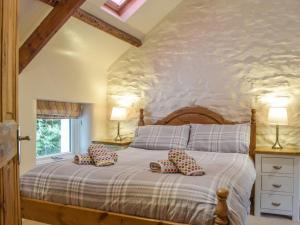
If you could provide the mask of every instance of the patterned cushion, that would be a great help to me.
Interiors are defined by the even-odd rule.
[[[190,125],[177,126],[157,125],[150,125],[148,126],[143,126],[136,129],[135,137],[131,147],[146,149],[159,150],[168,150],[176,148],[177,149],[186,149],[189,136]]]
[[[201,176],[205,174],[205,173],[202,167],[199,166],[194,158],[186,154],[186,152],[182,150],[170,150],[168,154],[168,157],[170,161],[174,163],[178,170],[183,174],[189,176]]]
[[[165,173],[178,173],[180,172],[177,168],[174,163],[169,160],[157,160],[159,161],[150,162],[150,168],[152,172]]]
[[[112,152],[110,153],[115,162],[117,162],[118,158],[118,154],[116,152]]]
[[[87,154],[77,154],[74,156],[74,160],[73,162],[79,165],[92,165],[94,164],[93,160],[90,156],[90,155],[86,153]]]
[[[250,124],[246,123],[245,124],[225,125],[220,125],[212,124],[214,125],[191,124],[191,130],[190,139],[188,145],[188,149],[191,150],[205,151],[214,152],[237,153],[248,153],[249,149],[250,139]]]
[[[89,154],[92,158],[96,166],[104,166],[113,165],[117,160],[117,154],[113,152],[109,152],[105,147],[104,145],[100,144],[91,144],[88,149]]]

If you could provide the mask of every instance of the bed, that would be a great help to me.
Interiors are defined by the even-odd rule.
[[[21,179],[21,205],[23,218],[56,225],[79,225],[88,224],[119,225],[123,224],[168,225],[182,224],[203,225],[211,224],[218,225],[225,224],[241,225],[245,223],[250,204],[249,199],[255,176],[255,170],[251,159],[255,145],[255,110],[252,110],[251,123],[251,133],[249,155],[234,153],[214,153],[187,151],[206,169],[206,175],[201,177],[190,177],[177,174],[161,174],[149,172],[149,162],[166,157],[168,151],[150,150],[130,148],[118,152],[119,160],[116,165],[109,167],[79,166],[69,162],[60,162],[40,166],[23,175]],[[199,107],[189,107],[178,110],[156,123],[160,125],[177,125],[193,123],[208,124],[233,124],[233,122],[225,120],[222,116],[205,108]],[[145,125],[143,111],[141,111],[139,126]]]

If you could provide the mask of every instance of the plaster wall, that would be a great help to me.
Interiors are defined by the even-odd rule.
[[[137,49],[131,48],[111,66],[108,75],[108,111],[114,105],[127,105],[130,111],[128,121],[123,123],[122,132],[126,135],[132,135],[137,123],[138,113],[138,108],[143,107],[146,111],[146,116],[149,122],[154,121],[181,107],[196,105],[207,107],[222,114],[228,119],[239,121],[249,120],[250,108],[257,108],[258,136],[258,145],[270,145],[274,139],[275,128],[267,124],[267,110],[270,105],[278,105],[274,97],[283,96],[284,105],[288,106],[289,120],[289,126],[281,128],[281,141],[283,145],[299,145],[300,127],[300,18],[300,1],[296,0],[283,1],[279,0],[266,1],[262,0],[233,0],[229,2],[225,0],[185,0],[146,36],[143,46]],[[115,123],[108,122],[109,134],[114,135]]]
[[[109,66],[119,58],[131,45],[97,29],[84,23],[77,19],[71,18],[55,35],[20,75],[20,86],[19,91],[20,99],[20,127],[22,135],[31,135],[31,141],[22,143],[22,156],[21,171],[24,172],[33,167],[36,161],[35,156],[35,128],[36,114],[35,110],[36,99],[44,99],[85,103],[89,104],[87,111],[82,120],[87,123],[82,126],[87,132],[81,135],[82,147],[87,146],[91,140],[106,136],[106,104],[107,96],[106,85],[107,81],[106,77]],[[101,7],[106,0],[88,0],[82,5],[82,9],[141,39],[169,12],[177,6],[182,0],[163,0],[149,0],[131,17],[124,23],[102,10]],[[19,29],[21,45],[53,8],[42,2],[34,0],[20,0]],[[86,126],[91,123],[91,127]]]
[[[19,117],[21,134],[31,136],[31,142],[22,142],[21,151],[21,172],[23,173],[32,168],[36,165],[36,159],[35,155],[36,149],[36,100],[40,99],[73,102],[89,104],[88,111],[82,119],[83,123],[82,127],[87,132],[82,136],[81,147],[87,146],[89,141],[106,136],[106,119],[107,79],[106,75],[109,65],[119,57],[120,51],[124,51],[128,48],[128,44],[123,42],[90,26],[87,26],[79,20],[71,18],[46,45],[42,50],[24,70],[19,76]],[[27,33],[22,33],[21,40],[23,40]]]

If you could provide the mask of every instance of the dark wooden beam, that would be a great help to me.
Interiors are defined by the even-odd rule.
[[[59,5],[60,0],[40,0],[40,1],[45,3],[46,4],[51,5],[49,6],[55,7],[58,3]]]
[[[52,10],[47,16],[24,43],[19,50],[19,72],[21,73],[22,71],[31,61],[47,43],[54,35],[64,24],[86,0],[61,0],[63,1],[48,0],[55,6]]]
[[[119,29],[112,25],[100,19],[81,9],[79,9],[75,12],[74,17],[90,25],[107,33],[136,47],[140,47],[142,45],[142,41],[128,33]]]
[[[111,35],[130,44],[134,46],[139,47],[142,45],[142,41],[130,34],[124,31],[123,31],[116,27],[108,23],[81,9],[77,9],[74,14],[73,16],[78,19],[94,27]],[[56,3],[57,4],[58,0],[39,0],[51,6],[55,7]]]

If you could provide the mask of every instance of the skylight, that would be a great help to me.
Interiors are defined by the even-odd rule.
[[[118,5],[120,6],[127,0],[111,0],[111,2],[113,2]]]
[[[123,21],[125,21],[132,15],[143,5],[146,0],[107,0],[102,7],[105,11],[118,18]]]

